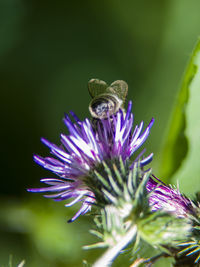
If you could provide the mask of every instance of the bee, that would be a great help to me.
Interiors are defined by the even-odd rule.
[[[91,115],[93,119],[105,119],[113,115],[117,112],[118,112],[121,107],[122,109],[128,92],[128,86],[126,82],[122,80],[118,80],[113,82],[109,87],[107,83],[101,80],[97,79],[91,79],[88,83],[88,87],[89,93],[92,98],[92,100],[89,105],[89,110]]]

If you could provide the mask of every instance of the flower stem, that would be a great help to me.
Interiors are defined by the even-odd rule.
[[[93,265],[93,267],[106,267],[111,266],[112,263],[116,257],[120,254],[121,250],[125,248],[133,239],[135,236],[137,232],[137,228],[135,224],[134,226],[130,228],[126,234],[115,246],[108,249]]]

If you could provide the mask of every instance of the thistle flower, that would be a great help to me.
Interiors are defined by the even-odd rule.
[[[183,195],[182,195],[178,189],[170,187],[165,184],[153,175],[152,176],[148,181],[147,185],[146,186],[147,191],[150,192],[149,199],[149,204],[151,208],[152,211],[162,210],[168,213],[175,215],[175,216],[180,218],[187,217],[188,215],[193,213],[193,205],[191,200]]]
[[[78,118],[72,111],[71,114],[75,121],[74,124],[68,115],[65,115],[64,122],[69,130],[69,135],[61,134],[61,144],[60,148],[56,145],[43,138],[41,140],[44,144],[50,148],[51,154],[56,157],[43,157],[36,155],[34,157],[35,162],[59,176],[61,178],[48,178],[42,179],[40,181],[50,186],[49,187],[29,189],[27,190],[31,192],[43,192],[54,193],[49,195],[44,196],[59,201],[74,198],[71,202],[64,205],[68,207],[80,201],[82,201],[82,205],[80,209],[70,221],[74,221],[78,216],[84,214],[91,209],[91,205],[96,201],[95,197],[95,193],[85,182],[85,177],[87,177],[104,161],[111,161],[117,158],[121,158],[125,162],[140,148],[147,138],[154,121],[154,119],[152,119],[146,129],[142,133],[143,122],[132,131],[133,127],[133,114],[131,113],[132,105],[130,101],[125,115],[121,109],[115,114],[106,119],[97,120],[95,127],[88,119],[81,121]],[[147,157],[142,159],[140,163],[143,167],[152,160],[153,154],[151,154]]]

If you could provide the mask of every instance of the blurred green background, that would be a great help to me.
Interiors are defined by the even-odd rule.
[[[148,152],[154,151],[153,172],[159,177],[163,141],[166,134],[173,105],[175,103],[182,76],[193,47],[200,33],[200,2],[196,0],[168,0],[84,1],[0,0],[0,72],[1,94],[1,178],[3,183],[1,187],[0,226],[0,266],[8,266],[9,256],[13,254],[13,267],[25,258],[27,267],[42,266],[47,267],[81,266],[83,258],[92,263],[100,251],[84,251],[80,248],[97,240],[88,233],[93,223],[88,216],[81,217],[71,225],[66,222],[79,207],[65,208],[62,203],[56,203],[41,196],[25,192],[27,187],[40,187],[39,178],[54,176],[35,164],[32,159],[33,152],[46,156],[49,152],[40,142],[41,135],[58,144],[60,132],[67,133],[62,121],[64,112],[72,110],[82,119],[89,115],[88,106],[90,99],[87,89],[87,81],[92,78],[100,78],[110,83],[118,79],[124,79],[129,85],[128,100],[132,100],[136,123],[143,119],[146,125],[155,116],[155,123],[146,146]],[[114,266],[122,266],[119,258]],[[125,256],[127,262],[129,257]]]

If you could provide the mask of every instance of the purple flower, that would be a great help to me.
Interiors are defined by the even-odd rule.
[[[166,185],[161,181],[153,175],[152,176],[154,177],[149,179],[147,184],[146,187],[147,191],[150,192],[149,199],[149,204],[151,208],[152,211],[162,210],[168,213],[170,213],[180,218],[187,217],[188,213],[192,213],[193,212],[193,208],[192,201],[181,194],[179,190],[175,188],[170,187]]]
[[[79,215],[84,214],[91,209],[91,205],[95,202],[95,193],[86,185],[84,178],[93,170],[104,161],[113,160],[120,157],[124,162],[130,158],[141,146],[145,141],[150,133],[150,129],[153,125],[154,119],[152,119],[146,129],[142,132],[143,122],[132,131],[133,127],[133,114],[131,113],[132,103],[129,102],[126,114],[121,110],[114,115],[106,119],[96,121],[95,125],[87,119],[80,121],[72,111],[71,114],[75,121],[74,124],[67,114],[65,116],[64,121],[69,131],[69,135],[61,134],[61,146],[56,145],[43,138],[41,140],[44,144],[50,148],[51,153],[54,157],[43,157],[36,155],[34,157],[35,162],[59,176],[59,179],[53,178],[48,178],[42,179],[40,181],[50,186],[45,188],[27,189],[31,192],[47,192],[52,194],[44,195],[57,201],[66,200],[72,198],[73,200],[64,206],[70,206],[80,201],[82,202],[82,206],[72,219],[69,221],[74,221]],[[151,154],[147,157],[142,159],[140,163],[143,167],[152,160],[153,154]]]

